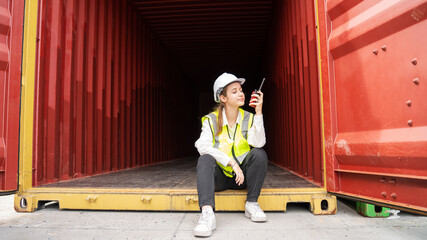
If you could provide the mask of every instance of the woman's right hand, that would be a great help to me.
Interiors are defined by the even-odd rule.
[[[230,161],[230,165],[235,173],[236,174],[235,178],[236,184],[240,186],[244,181],[244,176],[243,172],[240,167],[238,163],[233,159],[231,160]]]

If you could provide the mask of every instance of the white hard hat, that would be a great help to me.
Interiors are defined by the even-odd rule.
[[[243,78],[238,78],[234,75],[229,73],[224,73],[218,77],[215,81],[213,88],[214,94],[214,98],[215,102],[219,103],[220,101],[220,97],[219,99],[220,94],[225,87],[231,83],[235,82],[239,82],[242,85],[245,81],[245,79]]]

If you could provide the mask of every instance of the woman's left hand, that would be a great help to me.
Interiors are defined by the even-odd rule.
[[[239,187],[242,183],[243,185],[244,179],[244,175],[238,163],[236,161],[233,166],[232,167],[232,168],[236,175],[235,178],[236,183]]]
[[[251,95],[251,100],[253,96],[255,99],[256,97],[256,102],[254,98],[254,100],[250,101],[250,105],[255,107],[255,111],[257,115],[262,115],[263,96],[263,94],[261,91],[257,91],[258,94],[255,94],[255,93]]]

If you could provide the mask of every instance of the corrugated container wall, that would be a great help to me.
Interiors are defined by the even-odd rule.
[[[193,146],[175,140],[187,133],[184,124],[190,122],[188,108],[179,108],[180,102],[190,102],[188,91],[188,87],[184,88],[185,78],[147,26],[126,1],[115,1],[111,0],[91,1],[80,0],[70,1],[50,1],[42,0],[39,6],[40,25],[38,31],[37,60],[35,113],[34,158],[33,186],[37,185],[155,163],[188,155]]]
[[[17,186],[18,158],[19,120],[20,89],[21,83],[20,72],[22,48],[22,32],[24,0],[15,0],[13,1],[1,1],[0,4],[0,191],[11,191],[16,190]]]
[[[322,62],[323,79],[327,79],[329,70],[329,82],[325,81],[323,86],[326,146],[326,173],[328,190],[343,195],[395,204],[401,207],[417,208],[425,213],[427,209],[427,164],[427,89],[425,83],[427,72],[426,62],[427,54],[427,46],[425,42],[427,35],[427,0],[395,1],[349,1],[327,0],[325,4],[327,17],[319,17],[326,20],[328,43],[328,53],[321,54],[329,60],[327,68],[323,67],[326,62]]]
[[[277,1],[270,31],[269,46],[266,58],[265,72],[271,82],[265,102],[275,104],[266,104],[266,122],[276,124],[266,124],[269,139],[268,150],[272,161],[320,185],[323,180],[321,141],[320,104],[317,57],[314,1],[305,0],[301,1]]]

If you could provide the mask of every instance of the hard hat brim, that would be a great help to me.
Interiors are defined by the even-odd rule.
[[[238,81],[242,86],[244,84],[245,80],[244,78],[237,78],[236,81]]]
[[[226,85],[223,87],[221,88],[223,89],[227,87],[229,85],[235,82],[239,82],[241,86],[242,85],[243,85],[246,80],[244,79],[246,78],[238,78],[230,82]],[[220,102],[219,95],[217,96],[215,96],[215,102],[219,103]]]

